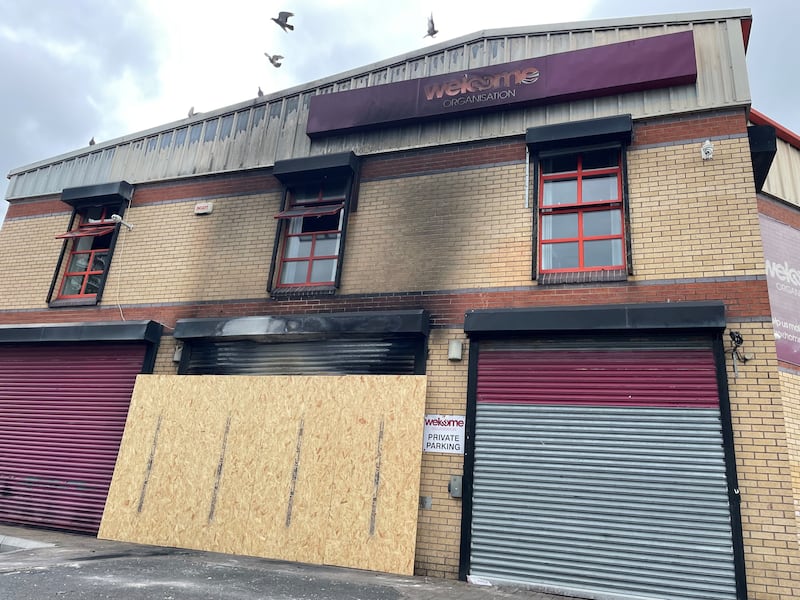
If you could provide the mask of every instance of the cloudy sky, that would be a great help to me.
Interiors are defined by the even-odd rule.
[[[486,29],[620,17],[749,7],[754,21],[747,58],[754,107],[795,132],[800,132],[800,87],[797,34],[800,24],[800,4],[795,0],[652,0],[643,3],[626,0],[560,0],[556,3],[518,0],[405,0],[393,3],[370,0],[75,0],[0,0],[0,113],[4,122],[0,132],[0,199],[5,197],[9,170],[84,147],[92,137],[104,141],[184,118],[191,106],[199,113],[254,98],[259,86],[268,94],[417,49],[424,46]],[[281,10],[293,11],[295,31],[287,34],[269,20]],[[285,55],[283,66],[275,69],[267,61],[263,52]],[[423,37],[432,12],[439,32],[435,39]],[[0,221],[8,204],[0,200]]]

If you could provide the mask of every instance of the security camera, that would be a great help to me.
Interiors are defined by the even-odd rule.
[[[709,160],[713,158],[714,149],[713,145],[709,139],[703,142],[700,150],[701,156],[703,160]]]
[[[110,218],[113,222],[118,223],[126,227],[129,231],[133,229],[133,225],[130,224],[124,221],[120,215],[115,213],[110,216]]]

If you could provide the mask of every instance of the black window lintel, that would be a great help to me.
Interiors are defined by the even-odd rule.
[[[79,210],[86,207],[95,206],[105,206],[130,201],[133,193],[133,185],[125,181],[116,182],[70,188],[66,188],[62,191],[61,200],[75,209]]]
[[[0,343],[57,342],[111,341],[143,341],[151,343],[159,343],[163,327],[160,323],[150,320],[142,321],[128,321],[59,323],[7,325],[0,325]]]
[[[526,142],[535,152],[557,148],[571,147],[609,142],[618,142],[626,145],[631,143],[633,126],[632,117],[630,114],[547,125],[529,128],[526,133]]]
[[[347,152],[275,161],[272,174],[285,185],[292,185],[298,182],[306,182],[310,180],[320,180],[327,176],[348,176],[358,172],[359,164],[359,157],[352,151]]]
[[[700,329],[722,331],[726,325],[724,303],[715,301],[702,302],[689,302],[548,307],[509,309],[483,309],[466,312],[464,330],[468,335],[529,333],[536,332],[585,332],[651,330],[696,330]]]

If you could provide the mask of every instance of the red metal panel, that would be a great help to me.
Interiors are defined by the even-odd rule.
[[[101,236],[110,233],[116,228],[115,224],[110,226],[98,227],[84,227],[80,229],[66,232],[55,236],[56,239],[72,239],[91,236]]]
[[[340,204],[302,207],[297,207],[279,212],[273,217],[277,219],[285,219],[301,217],[315,217],[331,215],[335,214],[344,207],[344,203],[338,203]]]
[[[96,533],[99,527],[127,415],[136,375],[141,372],[146,349],[144,343],[87,343],[67,345],[36,345],[0,346],[0,522]]]
[[[613,350],[503,350],[481,351],[479,357],[477,399],[479,403],[536,404],[713,408],[719,406],[715,363],[712,351],[707,349],[641,350]]]

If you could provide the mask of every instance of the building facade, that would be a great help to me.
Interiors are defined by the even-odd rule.
[[[745,57],[751,20],[749,11],[734,10],[488,31],[15,169],[10,175],[9,209],[0,237],[0,520],[159,543],[450,578],[478,577],[589,598],[790,599],[800,587],[800,139],[751,107]],[[343,532],[312,509],[321,503],[340,516],[348,499],[364,533]],[[239,514],[280,506],[260,520],[219,522],[235,479]],[[206,433],[215,445],[202,476],[182,478],[175,474],[202,464]],[[183,527],[166,528],[150,508],[157,499]],[[316,447],[318,473],[303,480],[308,447]]]

